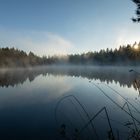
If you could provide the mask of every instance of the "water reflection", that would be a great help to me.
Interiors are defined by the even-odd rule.
[[[32,69],[25,69],[7,70],[1,70],[0,73],[0,86],[3,87],[14,86],[19,84],[23,84],[27,79],[31,82],[38,76],[41,75],[45,76],[51,74],[57,76],[57,75],[64,76],[64,75],[78,77],[87,78],[90,80],[94,79],[95,80],[99,80],[102,82],[112,83],[114,80],[115,82],[120,84],[120,86],[126,87],[124,86],[130,87],[134,86],[133,87],[140,92],[140,76],[138,73],[134,72],[130,72],[130,70],[131,68],[127,67],[86,67],[78,66],[80,67],[72,66],[73,67],[67,66],[63,67],[59,66],[50,66],[48,67],[40,67]],[[138,70],[139,72],[140,68],[134,68],[132,69],[136,69],[137,72]]]
[[[55,139],[59,140],[66,139],[75,139],[79,138],[80,140],[95,139],[113,139],[114,136],[125,140],[128,135],[132,136],[133,133],[137,134],[137,129],[140,126],[138,121],[140,117],[139,106],[140,108],[140,102],[138,97],[136,100],[137,94],[136,89],[139,89],[139,75],[134,72],[129,72],[130,68],[128,67],[124,68],[120,67],[119,68],[107,67],[65,67],[53,66],[51,67],[40,67],[33,69],[1,70],[0,71],[0,139],[24,139],[35,139],[33,140]],[[138,67],[133,69],[139,71]]]
[[[138,90],[139,94],[140,97],[140,80],[136,78],[133,83],[134,88],[137,90]]]

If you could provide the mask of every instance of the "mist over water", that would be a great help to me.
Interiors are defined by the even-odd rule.
[[[125,104],[128,99],[131,112],[132,112],[134,117],[139,120],[140,114],[138,113],[140,104],[139,95],[139,88],[140,77],[138,73],[140,69],[139,67],[110,67],[80,66],[62,66],[52,65],[54,66],[49,66],[21,69],[23,68],[15,69],[1,69],[0,72],[0,138],[9,140],[10,139],[22,139],[20,140],[31,139],[41,140],[48,139],[74,139],[77,134],[81,140],[90,139],[107,139],[110,129],[106,114],[104,109],[94,120],[90,121],[93,123],[95,129],[94,131],[91,123],[85,127],[89,120],[98,112],[105,107],[107,111],[113,130],[114,136],[117,137],[117,132],[119,132],[120,137],[125,140],[128,136],[127,134],[131,132],[131,129],[127,127],[127,123],[133,123],[132,117],[125,112],[129,112],[128,108]],[[129,127],[135,128],[134,123]],[[138,128],[139,126],[136,120],[135,122]],[[124,110],[120,107],[124,106]],[[85,110],[88,114],[88,116],[86,115]],[[82,107],[83,105],[85,112]],[[119,93],[118,95],[115,91]]]
[[[113,81],[120,84],[120,86],[126,86],[130,87],[133,86],[134,79],[135,80],[139,78],[139,74],[135,73],[140,71],[140,67],[129,67],[114,66],[116,67],[110,66],[88,66],[64,65],[53,65],[51,66],[47,66],[23,68],[3,69],[0,70],[0,86],[13,86],[18,84],[22,84],[27,80],[31,81],[30,82],[34,81],[34,80],[37,76],[42,75],[47,77],[47,75],[64,76],[70,76],[86,78],[90,80],[99,80],[102,82],[110,82],[112,83]],[[130,71],[130,70],[135,70],[131,72]]]

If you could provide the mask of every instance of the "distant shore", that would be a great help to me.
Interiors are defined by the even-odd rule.
[[[9,47],[4,48],[0,48],[0,68],[24,68],[42,66],[50,66],[54,65],[59,66],[69,65],[74,66],[74,65],[79,66],[123,66],[140,66],[140,43],[139,43],[137,48],[133,45],[120,46],[119,49],[115,49],[113,50],[111,49],[101,50],[98,52],[90,52],[79,54],[62,55],[56,56],[58,55],[50,56],[43,56],[41,57],[37,55],[32,52],[29,52],[28,54],[22,50],[20,50],[13,48],[7,48]]]

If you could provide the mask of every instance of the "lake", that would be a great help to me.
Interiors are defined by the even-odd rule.
[[[139,67],[113,67],[73,66],[51,66],[47,67],[40,67],[24,69],[1,69],[0,72],[0,139],[5,140],[57,140],[61,139],[72,140],[76,139],[85,140],[99,140],[114,139],[112,138],[123,140],[129,139],[132,137],[139,137],[140,119],[140,80]]]

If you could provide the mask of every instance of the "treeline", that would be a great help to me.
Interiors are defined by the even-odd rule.
[[[14,48],[10,48],[6,47],[7,48],[0,48],[0,67],[24,67],[31,66],[40,65],[42,62],[42,58],[39,58],[41,57],[35,55],[35,54],[31,52],[28,54],[25,52]]]
[[[79,64],[83,64],[100,65],[140,65],[140,43],[134,43],[133,45],[129,45],[129,44],[125,46],[120,46],[119,49],[109,49],[103,50],[103,49],[98,52],[91,52],[79,54],[70,55],[58,57],[56,56],[51,57],[47,59],[47,62],[50,62],[52,64],[65,64],[63,63],[70,64],[75,64],[75,65]]]
[[[109,49],[103,50],[103,49],[98,52],[90,52],[79,54],[74,54],[62,56],[54,56],[48,57],[46,56],[40,57],[31,52],[27,54],[26,52],[13,48],[0,48],[0,67],[24,67],[33,66],[44,65],[63,64],[83,65],[140,65],[140,43],[135,43],[132,45],[120,46],[119,49]]]

